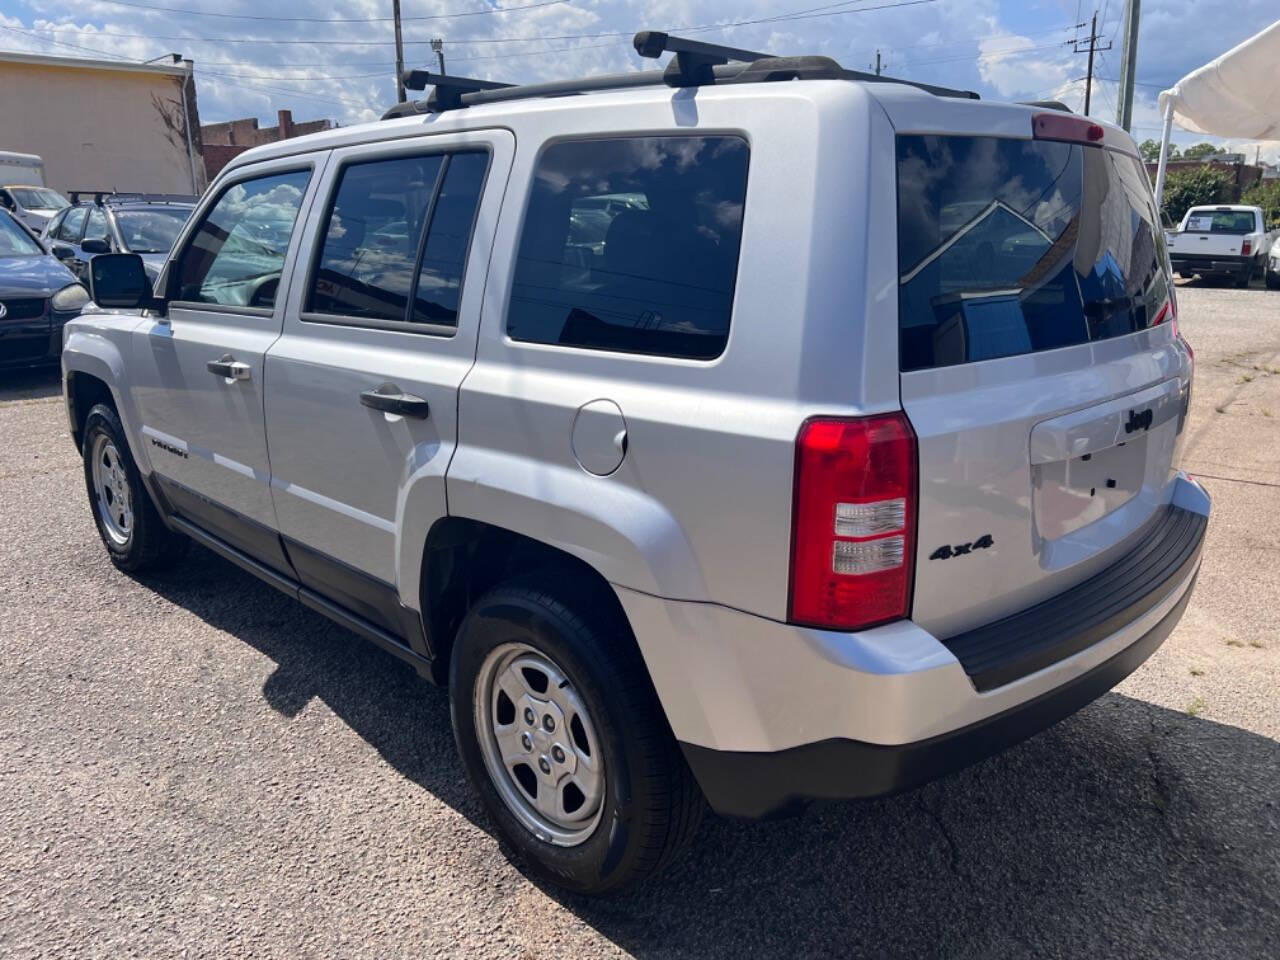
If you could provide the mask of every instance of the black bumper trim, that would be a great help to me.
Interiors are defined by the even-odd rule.
[[[1181,618],[1193,592],[1194,580],[1174,607],[1153,628],[1128,647],[1081,676],[1009,710],[957,730],[914,743],[888,746],[844,739],[831,739],[776,752],[721,751],[682,742],[682,750],[710,805],[720,814],[755,819],[794,813],[811,801],[872,798],[904,791],[957,770],[999,752],[1066,718],[1102,695],[1138,668],[1163,642]]]
[[[1113,634],[1159,605],[1198,563],[1208,518],[1171,505],[1118,560],[1078,585],[1026,610],[941,641],[958,659],[978,691],[985,692],[1003,686],[1075,654]]]

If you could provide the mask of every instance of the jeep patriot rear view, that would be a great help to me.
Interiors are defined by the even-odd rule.
[[[910,788],[1016,743],[1092,701],[1138,667],[1175,627],[1192,593],[1211,501],[1180,468],[1194,357],[1179,332],[1168,258],[1147,177],[1128,134],[1053,106],[981,102],[970,94],[860,77],[823,58],[767,58],[641,33],[642,53],[677,52],[667,70],[524,88],[413,74],[435,86],[429,101],[395,107],[384,120],[258,147],[233,160],[203,197],[153,290],[134,255],[98,255],[90,266],[96,311],[68,324],[63,359],[67,407],[97,525],[113,563],[129,573],[172,564],[194,540],[448,685],[461,762],[499,832],[541,874],[577,892],[613,891],[660,869],[691,839],[704,807],[746,818],[787,813],[815,800],[872,797]]]

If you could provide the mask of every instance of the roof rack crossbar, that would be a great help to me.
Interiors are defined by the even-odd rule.
[[[748,63],[771,58],[771,54],[750,51],[676,37],[660,31],[640,31],[633,38],[634,49],[641,57],[656,59],[666,52],[675,54],[665,70],[666,82],[672,86],[693,86],[714,82],[712,68],[733,62]]]
[[[461,105],[461,96],[465,93],[506,88],[513,85],[500,82],[442,74],[420,69],[405,70],[402,77],[405,88],[412,90],[423,90],[429,85],[433,87],[432,93],[428,99],[428,109],[433,112],[450,109],[458,109]]]

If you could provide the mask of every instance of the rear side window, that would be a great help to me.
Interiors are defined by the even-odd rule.
[[[548,147],[539,159],[523,228],[507,321],[508,335],[519,341],[697,359],[717,358],[727,341],[741,237],[748,162],[747,142],[736,136],[661,136],[562,142]]]
[[[466,251],[489,157],[485,152],[448,156],[443,154],[398,157],[352,164],[344,169],[328,216],[322,248],[311,291],[307,312],[379,323],[412,321],[455,327]]]
[[[297,170],[238,182],[226,189],[207,213],[180,257],[178,300],[238,307],[269,308],[274,306],[286,253],[311,171]]]
[[[903,135],[897,140],[900,361],[906,371],[1030,353],[1133,333],[1155,322],[1170,298],[1163,239],[1145,171],[1135,158],[1108,149],[1040,140]]]

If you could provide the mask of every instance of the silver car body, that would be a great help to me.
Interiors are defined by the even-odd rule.
[[[674,91],[663,87],[492,105],[350,127],[256,148],[238,157],[210,188],[175,251],[228,184],[273,168],[312,170],[273,309],[254,311],[172,304],[168,319],[96,313],[68,325],[63,368],[96,376],[110,386],[140,469],[254,521],[262,530],[387,586],[407,611],[422,613],[423,551],[432,525],[445,516],[475,519],[570,553],[608,580],[626,612],[675,735],[684,744],[724,751],[775,751],[835,738],[887,745],[914,743],[990,717],[1080,677],[1148,632],[1184,600],[1194,569],[1143,617],[1072,656],[991,691],[980,692],[942,639],[1016,613],[1062,593],[1112,564],[1169,503],[1207,516],[1209,497],[1177,468],[1181,421],[1172,413],[1189,388],[1192,358],[1170,323],[1112,339],[1017,356],[899,374],[895,135],[933,132],[1027,139],[1032,107],[938,98],[912,87],[819,80]],[[746,210],[728,346],[715,361],[687,360],[516,342],[504,324],[528,193],[538,159],[549,143],[578,137],[689,132],[735,132],[751,144]],[[303,291],[336,174],[345,159],[458,147],[485,149],[491,164],[471,243],[456,336],[446,337],[302,320]],[[788,624],[793,479],[798,428],[813,416],[858,416],[904,410],[918,437],[920,490],[912,617],[851,634]],[[387,381],[430,402],[429,420],[381,415],[373,428],[356,395]],[[1113,466],[1121,482],[1077,511],[1081,478],[1065,476],[1065,461],[1090,453]],[[1139,457],[1117,452],[1120,417],[1139,400],[1160,411]],[[995,547],[946,564],[928,559],[935,545],[970,541],[991,534]],[[227,352],[248,366],[243,380],[210,376],[204,364]],[[1107,141],[1135,150],[1124,132],[1107,127]],[[331,582],[329,596],[343,602],[343,584]]]

